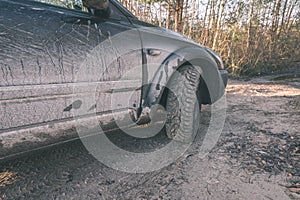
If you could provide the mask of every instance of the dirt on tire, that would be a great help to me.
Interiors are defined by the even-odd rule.
[[[198,104],[197,97],[197,91],[199,83],[200,77],[200,73],[193,66],[187,65],[178,69],[178,73],[175,73],[168,84],[168,90],[166,106],[167,114],[166,127],[166,131],[167,135],[170,139],[174,139],[178,141],[188,143],[192,141],[197,131],[198,126],[195,126],[195,121],[199,121],[200,111]]]

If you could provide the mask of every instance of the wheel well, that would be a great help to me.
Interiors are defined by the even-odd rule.
[[[198,86],[197,95],[199,103],[200,104],[210,104],[211,101],[210,98],[207,86],[204,80],[200,77],[199,85]],[[169,91],[167,87],[164,87],[162,92],[161,93],[159,100],[159,104],[161,105],[165,108],[167,101],[167,96]],[[176,70],[180,69],[181,68],[186,65],[192,65],[188,62],[185,62],[185,63],[179,66]],[[169,80],[166,85],[168,85],[169,82],[172,77],[172,75]]]

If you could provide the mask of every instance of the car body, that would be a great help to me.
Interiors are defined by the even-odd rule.
[[[0,157],[26,150],[54,143],[58,140],[66,140],[74,138],[74,111],[86,106],[85,112],[77,114],[82,122],[92,117],[98,117],[102,124],[109,123],[116,117],[116,113],[125,113],[123,117],[128,118],[140,124],[148,122],[147,118],[152,106],[161,102],[164,97],[164,88],[175,69],[186,63],[200,68],[202,81],[199,87],[201,99],[201,104],[211,104],[222,97],[227,83],[227,73],[219,56],[211,50],[194,42],[175,32],[140,21],[115,0],[110,1],[110,8],[112,12],[108,18],[96,16],[89,13],[28,0],[0,0],[0,100],[1,120],[0,125],[1,153]],[[88,83],[97,84],[93,92],[96,96],[93,103],[86,105],[83,99],[84,93],[80,90]],[[97,69],[98,62],[102,62],[103,66]],[[113,98],[121,100],[112,104]],[[130,96],[126,101],[121,99]]]

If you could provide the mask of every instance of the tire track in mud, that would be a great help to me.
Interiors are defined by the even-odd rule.
[[[299,151],[300,135],[298,126],[299,120],[300,90],[296,88],[282,84],[269,83],[265,84],[240,81],[231,81],[228,86],[227,99],[228,106],[225,127],[217,145],[205,158],[199,158],[198,154],[203,138],[203,134],[209,125],[210,117],[210,106],[204,106],[204,111],[201,115],[201,129],[194,142],[187,152],[173,164],[158,171],[142,174],[129,174],[110,169],[99,162],[90,155],[79,140],[42,150],[38,152],[11,160],[0,163],[0,174],[7,178],[0,187],[0,199],[151,199],[188,199],[200,197],[200,199],[225,197],[231,199],[255,197],[259,199],[285,199],[292,198],[297,199],[298,187],[300,180]],[[125,145],[133,143],[119,137],[115,139]],[[125,148],[134,148],[132,145]]]

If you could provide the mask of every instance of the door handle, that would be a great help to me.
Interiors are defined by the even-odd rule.
[[[161,54],[161,51],[157,49],[148,49],[147,52],[148,55],[153,56],[157,56]]]

